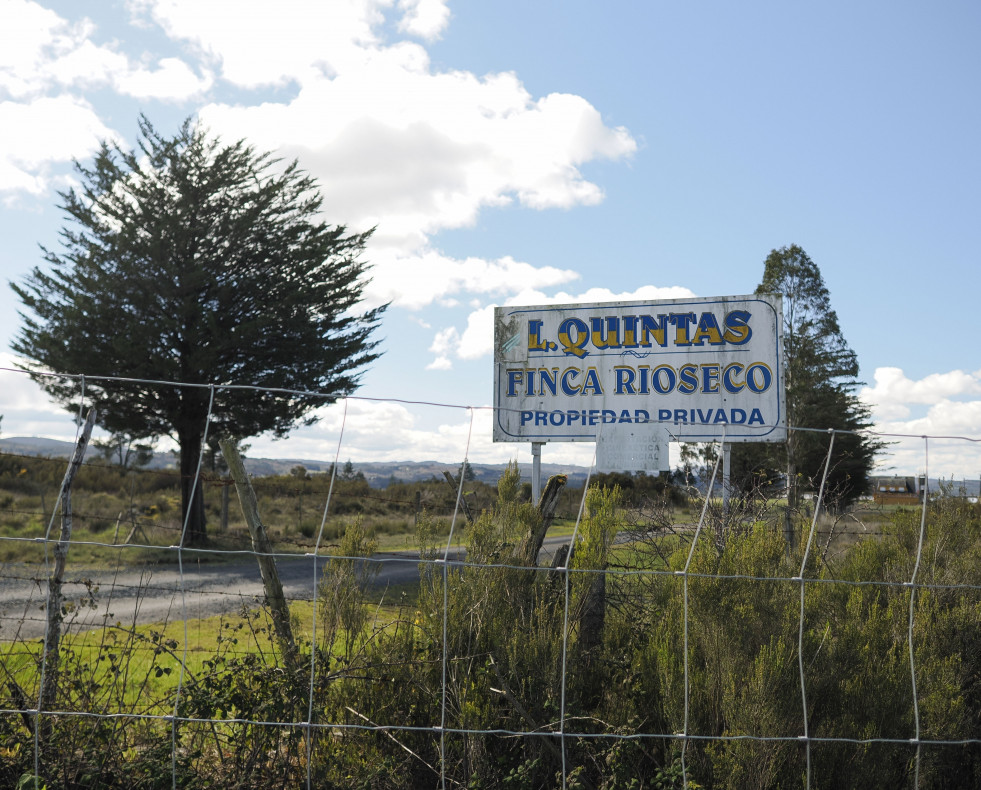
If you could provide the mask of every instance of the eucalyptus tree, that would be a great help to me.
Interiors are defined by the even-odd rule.
[[[360,259],[371,232],[353,233],[324,221],[317,183],[294,162],[284,162],[241,141],[225,143],[189,118],[171,139],[160,134],[141,116],[137,148],[129,150],[104,141],[90,166],[75,163],[80,185],[59,194],[66,219],[58,251],[42,247],[44,262],[13,288],[23,304],[23,325],[11,346],[47,393],[66,408],[77,409],[78,380],[38,375],[45,371],[86,375],[85,396],[97,406],[102,428],[141,441],[168,434],[179,444],[183,510],[189,543],[205,538],[204,504],[195,474],[209,416],[211,433],[243,438],[267,431],[284,436],[315,408],[354,391],[365,367],[378,357],[373,336],[386,306],[362,309],[368,266]],[[150,381],[180,383],[168,387]]]

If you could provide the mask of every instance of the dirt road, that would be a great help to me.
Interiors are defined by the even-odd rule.
[[[185,555],[182,569],[177,565],[157,565],[141,570],[67,572],[62,590],[68,610],[65,619],[65,628],[74,632],[100,626],[106,622],[127,626],[197,619],[259,606],[263,599],[263,587],[255,558],[247,554],[225,562],[200,562],[190,552]],[[0,641],[28,640],[43,637],[46,625],[44,606],[48,594],[44,567],[7,563],[0,565]],[[315,587],[328,564],[328,557],[280,555],[277,559],[278,572],[288,601],[313,600]],[[416,582],[419,577],[418,554],[413,552],[378,553],[365,561],[379,564],[375,585],[385,589]],[[555,547],[568,542],[568,538],[548,538],[543,549],[542,564],[547,564]],[[462,548],[450,553],[450,563],[460,563],[464,555]]]

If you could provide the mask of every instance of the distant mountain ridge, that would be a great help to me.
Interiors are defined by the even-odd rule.
[[[356,462],[352,460],[354,471],[361,473],[372,487],[383,488],[393,479],[404,482],[414,482],[436,478],[442,481],[444,470],[456,475],[461,463],[429,461]],[[0,453],[68,459],[73,451],[72,442],[36,437],[0,437]],[[330,470],[330,461],[290,458],[284,459],[252,458],[245,456],[244,463],[250,474],[258,476],[284,475],[300,464],[311,474],[324,474]],[[543,479],[559,473],[568,475],[570,485],[579,486],[585,481],[588,469],[583,466],[542,463]],[[495,485],[507,465],[470,463],[476,480]],[[145,469],[176,469],[176,458],[169,453],[156,453]],[[955,480],[945,480],[945,484],[953,483],[955,493],[963,488],[968,496],[977,496],[981,487],[978,479]],[[523,481],[531,481],[531,463],[519,464]],[[939,490],[940,480],[931,477],[929,484],[931,492]],[[85,460],[92,461],[100,456],[90,450]]]
[[[363,474],[370,486],[383,488],[393,479],[405,482],[414,482],[434,478],[442,480],[445,470],[455,475],[459,472],[460,462],[447,463],[435,461],[352,462],[354,472]],[[0,452],[9,454],[69,459],[74,446],[71,442],[37,437],[0,437]],[[258,476],[284,475],[297,466],[302,466],[311,474],[324,474],[330,470],[331,461],[289,458],[285,459],[252,458],[247,456],[243,459],[248,473]],[[559,474],[567,474],[571,485],[580,485],[585,481],[588,469],[580,466],[542,463],[543,477]],[[490,484],[496,484],[507,464],[488,464],[470,463],[475,479]],[[176,468],[176,458],[167,452],[156,454],[145,468],[152,469]],[[531,464],[519,464],[523,479],[531,480]],[[86,460],[90,462],[101,457],[89,450]]]

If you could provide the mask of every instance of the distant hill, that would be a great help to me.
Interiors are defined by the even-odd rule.
[[[447,463],[432,461],[359,462],[351,461],[355,472],[360,472],[372,487],[383,488],[392,480],[413,482],[435,478],[442,480],[444,470],[455,475],[459,470],[459,462]],[[73,448],[72,442],[42,438],[21,437],[0,438],[0,453],[57,458],[70,458]],[[246,456],[243,460],[249,473],[258,476],[284,475],[300,464],[311,474],[328,473],[331,464],[320,460],[251,458]],[[581,485],[586,479],[587,469],[579,466],[542,463],[543,477],[559,474],[568,474],[570,485]],[[476,480],[495,485],[505,468],[506,464],[483,464],[471,463]],[[153,469],[176,468],[176,458],[170,453],[156,453],[146,468]],[[531,480],[531,464],[525,464],[521,466],[522,478]],[[98,456],[90,452],[86,460],[90,461]]]
[[[436,478],[442,481],[444,470],[456,474],[459,469],[459,462],[450,463],[431,461],[353,462],[354,471],[363,474],[368,483],[375,488],[384,488],[392,480],[414,482]],[[0,453],[69,459],[74,446],[71,442],[35,437],[0,438]],[[286,475],[299,464],[312,474],[324,474],[330,470],[330,462],[300,458],[281,459],[253,458],[246,456],[244,462],[249,473],[256,476]],[[588,470],[582,466],[542,463],[543,479],[559,473],[569,475],[569,485],[579,486],[585,481]],[[495,485],[505,468],[506,464],[485,464],[471,463],[476,480]],[[967,496],[979,496],[979,480],[975,479],[953,480],[953,493],[959,493],[962,489]],[[156,453],[146,469],[176,468],[177,460],[171,453]],[[531,467],[530,463],[520,465],[522,480],[531,481]],[[930,491],[939,491],[939,479],[930,478]],[[98,456],[90,452],[86,460],[91,461]]]

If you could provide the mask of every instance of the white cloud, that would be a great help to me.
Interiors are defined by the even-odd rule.
[[[525,287],[506,299],[502,304],[511,305],[576,304],[597,302],[657,300],[688,298],[695,296],[689,289],[678,286],[663,287],[643,286],[634,291],[617,293],[605,288],[591,288],[579,294],[561,292],[551,295],[535,290],[533,284],[527,282]],[[493,320],[494,304],[471,311],[467,318],[467,326],[462,332],[454,327],[448,327],[439,331],[430,350],[439,355],[441,365],[445,368],[450,356],[465,360],[473,360],[491,354],[493,349]]]
[[[156,61],[145,55],[132,60],[116,48],[117,44],[101,45],[95,42],[96,27],[89,19],[71,22],[29,0],[3,0],[3,23],[0,27],[0,100],[0,132],[0,192],[8,193],[7,203],[16,192],[37,195],[66,182],[64,166],[74,158],[82,160],[94,151],[99,140],[118,137],[107,127],[83,93],[87,88],[112,87],[121,93],[143,99],[152,98],[175,101],[199,95],[212,83],[209,74],[198,78],[186,63],[172,56]]]
[[[474,360],[491,353],[493,345],[493,327],[494,305],[489,305],[478,310],[471,312],[467,321],[467,326],[460,338],[456,350],[457,355],[464,360]]]
[[[97,149],[100,139],[114,138],[114,133],[104,125],[93,108],[87,102],[64,95],[51,98],[39,98],[23,103],[7,101],[0,103],[0,138],[3,142],[0,152],[0,193],[26,192],[35,195],[42,194],[54,179],[51,171],[54,164],[70,162],[74,158],[81,158]],[[56,179],[64,181],[64,175]]]
[[[371,1],[330,3],[312,8],[306,3],[284,3],[261,35],[272,43],[257,47],[249,34],[233,34],[225,28],[223,11],[212,21],[214,2],[190,4],[173,0],[153,3],[153,14],[174,35],[190,37],[212,54],[223,78],[244,86],[258,85],[258,74],[275,75],[275,81],[293,80],[297,93],[286,101],[252,106],[212,104],[201,109],[201,116],[214,131],[247,137],[262,148],[275,148],[294,158],[321,181],[327,215],[355,228],[380,227],[372,246],[418,255],[436,231],[472,225],[481,209],[517,202],[536,209],[591,205],[603,199],[600,188],[583,177],[579,166],[594,159],[623,159],[636,151],[636,142],[624,128],[607,128],[597,110],[579,96],[556,93],[534,100],[514,73],[505,72],[478,77],[465,71],[434,71],[425,48],[409,41],[386,42],[377,31],[389,4]],[[404,25],[417,29],[425,17],[428,34],[445,27],[445,2],[408,0],[400,5]],[[331,37],[308,37],[308,31],[331,30]],[[246,3],[241,18],[248,20],[253,7]]]
[[[452,349],[459,345],[459,334],[455,328],[450,327],[437,332],[429,349],[432,352],[436,355],[435,359],[425,368],[428,370],[447,370],[452,368],[452,364],[448,356]]]
[[[876,419],[876,430],[887,433],[902,434],[918,437],[926,436],[943,437],[957,437],[981,439],[977,429],[981,422],[981,400],[958,402],[944,399],[931,406],[924,416],[888,420],[884,419]]]
[[[443,0],[399,0],[399,8],[405,12],[399,23],[399,30],[429,40],[437,39],[449,23],[450,13],[447,3]]]
[[[336,74],[363,60],[365,50],[379,45],[373,27],[383,21],[382,10],[390,4],[384,0],[334,0],[314,4],[306,0],[280,0],[274,4],[264,0],[237,0],[232,12],[226,0],[131,0],[129,6],[137,18],[151,20],[173,38],[191,43],[221,70],[222,76],[239,87],[250,88],[284,84],[293,80],[304,82],[325,74]]]
[[[75,427],[72,416],[65,410],[55,405],[41,389],[25,372],[15,369],[15,358],[8,353],[0,352],[0,415],[3,419],[0,425],[0,432],[4,436],[34,436],[72,440],[75,434]]]
[[[214,132],[298,159],[320,181],[326,215],[355,229],[380,228],[370,243],[369,257],[376,265],[370,297],[413,309],[454,298],[461,291],[503,298],[521,287],[546,288],[573,280],[576,273],[512,261],[451,260],[432,249],[431,238],[441,230],[473,225],[481,210],[516,203],[538,210],[592,205],[603,199],[601,188],[584,177],[580,166],[594,160],[630,157],[638,146],[626,128],[606,126],[597,110],[580,96],[555,93],[535,99],[514,72],[477,76],[466,71],[434,70],[425,47],[407,34],[429,42],[446,31],[450,17],[446,0],[337,0],[313,5],[306,0],[240,0],[231,14],[225,0],[127,0],[132,23],[142,36],[99,44],[100,31],[88,18],[74,23],[28,0],[9,0],[0,49],[0,89],[17,98],[16,114],[29,117],[23,127],[34,131],[49,121],[44,102],[62,103],[72,113],[55,126],[63,136],[54,146],[31,145],[45,137],[16,135],[7,122],[0,164],[0,189],[38,193],[51,187],[51,167],[91,152],[91,137],[111,134],[78,96],[85,88],[107,86],[126,96],[171,101],[199,98],[221,82],[246,90],[272,86],[294,86],[278,101],[254,105],[213,103],[200,108],[200,117]],[[160,28],[174,41],[174,52],[138,51],[144,29]]]
[[[0,92],[16,98],[28,97],[35,94],[52,81],[60,59],[73,52],[83,40],[88,28],[86,24],[73,27],[55,13],[29,0],[5,0],[3,7],[3,23],[0,27]]]
[[[427,249],[416,255],[400,254],[395,248],[375,249],[371,255],[371,282],[365,291],[368,301],[375,304],[391,301],[406,309],[417,310],[436,302],[445,302],[448,296],[463,291],[482,294],[503,295],[519,292],[527,288],[541,288],[558,285],[578,279],[579,275],[575,271],[547,266],[536,267],[508,256],[492,261],[474,257],[461,260],[450,258],[433,249]]]
[[[115,81],[118,88],[122,93],[143,99],[157,99],[167,101],[182,101],[205,93],[213,84],[213,77],[209,72],[199,78],[186,63],[176,58],[162,58],[156,69],[139,68],[119,74]]]
[[[356,462],[412,460],[434,460],[451,464],[460,462],[466,456],[476,463],[503,463],[519,456],[524,463],[530,463],[530,450],[526,443],[495,443],[491,440],[493,410],[476,403],[473,408],[404,403],[393,401],[355,398],[348,400],[317,410],[318,420],[312,426],[295,430],[287,439],[278,440],[266,435],[249,439],[249,456],[256,457],[306,459],[332,463],[337,457],[342,462],[349,458]],[[11,369],[14,361],[10,354],[0,353],[0,412],[3,416],[0,431],[1,436],[36,436],[72,441],[76,430],[71,414],[53,404],[25,373]],[[550,444],[543,459],[549,463],[589,464],[592,453],[592,443]],[[172,443],[165,437],[156,447],[161,453],[171,448]]]
[[[51,60],[40,64],[37,75],[53,82],[56,89],[97,86],[112,82],[114,77],[125,74],[129,67],[129,62],[125,55],[106,47],[98,46],[90,40],[78,39],[72,46]],[[83,33],[88,34],[93,31],[87,27]]]
[[[439,355],[445,354],[450,348],[459,342],[458,334],[455,328],[450,327],[437,332],[431,345],[429,350]]]
[[[437,422],[431,422],[434,407],[387,401],[377,401],[352,398],[345,403],[341,401],[317,411],[318,422],[282,442],[261,437],[253,442],[249,453],[254,456],[281,457],[285,456],[332,460],[336,453],[343,459],[348,457],[363,461],[422,460],[462,459],[466,451],[466,429],[469,425],[469,414],[467,409],[443,407],[436,412]]]
[[[518,201],[531,209],[562,208],[599,203],[602,190],[582,177],[578,165],[596,158],[622,158],[634,152],[636,144],[625,130],[604,127],[596,110],[579,97],[554,95],[534,103],[514,75],[493,75],[480,79],[464,72],[432,73],[390,51],[372,52],[368,63],[332,78],[322,76],[306,83],[289,104],[267,104],[252,107],[209,105],[200,114],[215,131],[247,136],[261,147],[281,149],[320,179],[327,214],[355,227],[381,226],[378,242],[416,251],[436,231],[472,225],[481,209]]]
[[[454,327],[448,327],[438,331],[429,349],[437,356],[425,369],[447,370],[452,368],[451,355],[464,360],[476,359],[487,354],[492,350],[494,305],[490,305],[470,313],[465,330],[461,333]]]
[[[320,419],[315,425],[297,432],[284,441],[261,437],[251,441],[249,453],[252,457],[300,458],[330,463],[337,457],[342,462],[349,458],[356,462],[415,460],[435,460],[450,464],[459,463],[465,457],[476,463],[504,463],[517,457],[530,464],[530,446],[526,443],[494,443],[491,438],[493,410],[487,407],[465,408],[355,399],[348,399],[346,416],[344,402],[339,402],[318,411]],[[543,459],[547,463],[589,464],[594,450],[592,443],[553,443],[546,448]]]
[[[428,370],[444,371],[452,369],[452,362],[447,356],[439,355],[426,365],[425,369]]]
[[[73,23],[34,2],[26,0],[4,0],[4,23],[0,30],[0,92],[24,101],[54,92],[111,84],[123,93],[140,98],[185,99],[201,94],[212,83],[209,77],[198,78],[186,63],[174,57],[162,58],[154,69],[148,65],[153,59],[142,53],[134,62],[119,50],[117,43],[99,44],[93,39],[98,31],[92,21],[86,18]]]
[[[931,374],[918,381],[910,380],[899,367],[880,367],[874,373],[875,387],[864,387],[859,394],[861,398],[875,407],[888,406],[898,401],[905,403],[932,404],[942,399],[964,395],[981,395],[981,370],[972,374],[959,370],[943,373]]]
[[[929,375],[919,380],[909,379],[901,368],[883,367],[874,372],[875,386],[861,389],[860,396],[871,408],[877,432],[884,434],[884,439],[892,443],[879,462],[879,466],[907,473],[921,472],[929,465],[931,476],[961,476],[981,468],[981,435],[978,428],[981,423],[981,371],[969,373],[959,370]]]
[[[680,286],[663,286],[644,285],[632,291],[614,292],[604,287],[593,287],[575,294],[562,291],[549,295],[530,290],[533,286],[508,300],[507,305],[540,304],[574,304],[588,302],[634,301],[654,301],[691,298],[696,296],[690,289]]]

